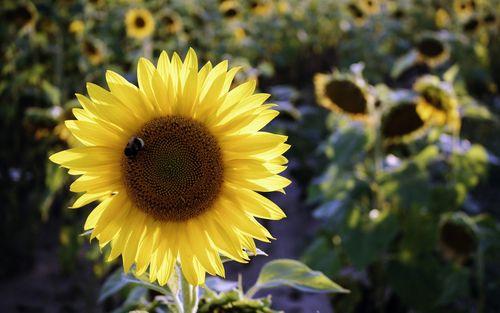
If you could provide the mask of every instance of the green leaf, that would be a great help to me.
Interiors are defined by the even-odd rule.
[[[455,64],[449,68],[443,75],[443,77],[446,82],[453,83],[455,80],[459,72],[459,66],[456,64]]]
[[[289,259],[278,259],[269,262],[262,268],[257,281],[254,287],[249,292],[255,293],[259,289],[280,287],[281,286],[288,286],[305,292],[322,293],[348,293],[349,291],[343,288],[331,280],[322,273],[317,271],[312,270],[301,262]]]
[[[108,277],[101,289],[98,301],[101,302],[122,290],[128,283],[124,280],[122,278],[122,274],[121,270],[118,270]]]
[[[391,71],[391,77],[396,78],[400,76],[404,71],[416,63],[417,58],[418,54],[417,55],[416,51],[413,50],[401,57],[395,62],[393,67]]]
[[[141,276],[139,279],[132,274],[128,273],[123,273],[121,269],[118,269],[107,279],[102,288],[100,294],[98,302],[101,302],[113,295],[117,293],[124,288],[129,285],[140,286],[160,293],[164,295],[170,295],[171,291],[167,287],[154,284],[149,282],[145,276]]]
[[[321,271],[328,276],[332,277],[341,269],[342,265],[341,260],[339,254],[340,249],[337,249],[334,245],[331,238],[326,236],[322,236],[315,239],[308,247],[305,251],[303,256],[301,259],[304,263],[312,267]]]
[[[339,232],[344,250],[352,263],[357,269],[362,269],[381,257],[389,247],[391,243],[397,234],[399,228],[397,218],[392,212],[388,210],[380,212],[378,217],[373,219],[362,213],[360,208],[353,208],[350,213],[344,226],[339,228]]]

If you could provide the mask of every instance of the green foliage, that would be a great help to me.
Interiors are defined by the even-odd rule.
[[[219,312],[238,313],[276,313],[279,311],[275,311],[270,308],[271,302],[270,297],[267,298],[253,299],[244,298],[238,290],[232,290],[228,292],[219,294],[212,292],[207,292],[204,298],[202,298],[199,305],[198,312],[203,313]]]
[[[232,312],[238,313],[252,312],[269,313],[278,312],[271,309],[271,297],[253,298],[258,290],[286,286],[305,292],[316,293],[347,293],[348,291],[332,281],[320,272],[314,271],[305,265],[297,261],[288,259],[278,259],[267,263],[262,268],[256,283],[244,294],[242,288],[235,283],[223,281],[217,278],[210,279],[201,291],[201,297],[198,303],[198,312]],[[107,278],[100,292],[99,301],[103,302],[126,290],[127,298],[115,312],[120,312],[133,308],[162,308],[177,312],[176,301],[183,301],[180,286],[179,268],[164,287],[154,283],[150,283],[146,274],[138,278],[132,273],[123,273],[122,269],[118,269]],[[160,295],[151,299],[149,291]]]
[[[425,1],[417,1],[407,6],[393,4],[404,11],[404,23],[395,24],[382,20],[384,13],[367,18],[362,29],[352,28],[348,33],[355,39],[339,47],[339,54],[343,56],[339,68],[359,76],[375,86],[366,87],[377,101],[365,121],[359,122],[336,112],[325,119],[330,134],[325,135],[320,147],[326,160],[308,188],[308,202],[316,206],[313,214],[323,225],[301,257],[306,263],[337,279],[351,291],[351,298],[336,299],[332,302],[337,310],[344,312],[362,311],[367,302],[372,304],[376,311],[414,310],[418,312],[469,311],[471,307],[481,310],[499,307],[494,298],[486,298],[499,287],[493,281],[498,278],[498,272],[488,268],[497,262],[482,247],[490,244],[489,234],[496,233],[499,224],[497,211],[486,209],[488,201],[480,197],[489,170],[496,165],[496,156],[500,151],[490,131],[497,128],[497,110],[490,105],[498,96],[492,81],[486,43],[491,33],[482,28],[466,40],[459,32],[461,20],[449,12],[455,10],[446,3],[440,3],[440,8],[448,14],[447,26],[438,25],[435,9]],[[431,119],[422,130],[391,142],[380,134],[383,117],[403,99],[421,101],[412,84],[424,74],[435,74],[457,105],[457,113],[444,124],[438,124]],[[449,53],[446,60],[425,60],[416,44],[425,36],[435,36]],[[482,232],[478,222],[487,216],[489,231]],[[411,122],[406,120],[400,127]],[[396,302],[401,308],[393,307]]]
[[[289,286],[305,292],[327,293],[348,292],[319,272],[314,271],[298,261],[285,259],[280,259],[278,260],[270,261],[262,268],[256,283],[251,290],[272,288],[282,286]]]

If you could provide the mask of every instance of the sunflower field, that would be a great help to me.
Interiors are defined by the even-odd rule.
[[[0,312],[126,312],[223,313],[436,312],[491,313],[500,311],[500,0],[3,0],[0,9],[0,250]]]

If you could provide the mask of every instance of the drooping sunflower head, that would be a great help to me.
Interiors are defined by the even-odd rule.
[[[347,5],[347,9],[354,19],[355,23],[359,26],[361,26],[365,24],[367,17],[365,13],[362,9],[357,3],[352,2]]]
[[[265,16],[272,12],[273,7],[271,1],[265,0],[249,0],[248,3],[249,8],[253,14],[263,16]]]
[[[417,138],[425,130],[426,122],[419,114],[417,110],[417,104],[413,98],[405,96],[399,99],[393,104],[389,105],[387,110],[383,113],[381,124],[381,132],[386,144],[392,144],[411,141]]]
[[[418,79],[412,88],[418,93],[417,110],[423,119],[432,123],[433,124],[441,126],[449,123],[452,124],[459,122],[459,118],[457,100],[452,91],[452,88],[435,76],[427,75]],[[457,126],[449,125],[455,127]]]
[[[37,17],[38,17],[38,13],[35,6],[31,2],[27,2],[22,4],[7,12],[8,19],[11,19],[18,29],[24,30],[27,29],[32,29],[36,23]]]
[[[496,26],[497,22],[497,18],[494,12],[492,11],[489,11],[485,12],[482,18],[482,23],[488,27],[492,27],[493,28]]]
[[[473,34],[474,33],[478,30],[480,25],[480,21],[477,16],[471,16],[463,23],[462,28],[465,33]]]
[[[149,279],[166,284],[176,262],[180,263],[185,276],[192,285],[204,283],[206,273],[224,276],[220,254],[242,263],[248,261],[248,251],[256,252],[255,239],[267,242],[273,237],[255,218],[280,219],[285,216],[281,209],[258,192],[282,191],[291,181],[279,175],[286,167],[287,160],[282,155],[289,147],[284,136],[262,131],[263,127],[278,115],[272,104],[264,104],[270,95],[255,92],[256,82],[252,80],[231,89],[231,84],[239,68],[228,69],[228,62],[224,61],[213,67],[209,62],[199,69],[196,54],[191,49],[183,62],[176,53],[171,58],[163,51],[156,66],[142,58],[138,65],[138,88],[116,73],[109,70],[105,75],[110,91],[93,84],[87,84],[88,97],[76,95],[83,108],[73,110],[77,120],[66,121],[71,133],[85,146],[56,153],[49,158],[69,170],[70,174],[81,175],[71,186],[71,191],[84,193],[72,207],[80,207],[98,199],[105,199],[90,213],[84,228],[92,230],[91,238],[97,238],[100,246],[111,245],[110,260],[122,255],[125,271],[135,263],[137,275],[142,275],[149,267]]]
[[[449,47],[439,38],[431,34],[426,34],[421,37],[416,44],[416,47],[418,54],[420,60],[427,63],[429,66],[434,67],[446,62],[449,57]]]
[[[395,2],[389,2],[387,3],[388,11],[390,12],[390,16],[395,19],[398,20],[399,20],[403,19],[406,15],[406,8],[403,6],[398,2],[394,1]]]
[[[439,227],[439,243],[443,254],[445,258],[462,263],[468,259],[473,252],[477,249],[478,241],[474,223],[468,216],[462,213],[455,213],[444,216],[441,220]]]
[[[219,9],[219,10],[224,18],[228,20],[233,20],[238,18],[241,14],[241,8],[238,3],[238,2],[231,0],[227,1],[225,1],[220,4]]]
[[[151,36],[154,31],[155,27],[155,23],[154,18],[150,11],[144,8],[136,8],[134,9],[129,9],[126,14],[125,19],[126,31],[128,36],[134,38],[139,39],[143,39],[147,37]]]
[[[369,101],[373,100],[366,88],[365,83],[350,75],[335,72],[332,74],[316,74],[314,78],[315,91],[317,100],[319,104],[328,109],[341,113],[346,114],[355,119],[364,119],[368,116],[369,108]]]

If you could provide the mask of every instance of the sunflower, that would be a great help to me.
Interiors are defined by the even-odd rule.
[[[221,3],[219,7],[219,11],[222,13],[223,17],[229,20],[231,20],[235,19],[239,17],[241,13],[241,11],[240,7],[236,1],[231,0],[229,1],[225,1]]]
[[[435,17],[435,23],[438,28],[444,28],[448,26],[449,24],[451,19],[449,14],[444,8],[440,8],[436,10]]]
[[[254,94],[256,81],[249,81],[235,88],[229,89],[238,68],[227,70],[228,62],[224,61],[213,67],[209,61],[199,71],[197,56],[191,48],[184,61],[175,53],[170,60],[166,52],[162,52],[156,67],[146,59],[140,59],[138,66],[138,88],[116,73],[109,70],[105,75],[110,91],[90,83],[86,85],[90,98],[78,94],[77,97],[83,108],[73,110],[77,120],[66,121],[68,129],[86,146],[56,153],[49,158],[69,170],[69,174],[82,175],[70,186],[73,192],[85,192],[72,207],[80,207],[100,198],[105,198],[88,216],[84,228],[92,231],[91,238],[97,238],[101,247],[111,243],[110,260],[122,255],[125,272],[135,263],[137,276],[149,269],[149,279],[164,285],[170,277],[176,261],[180,263],[184,275],[190,284],[199,285],[205,282],[205,272],[225,276],[220,254],[239,262],[248,262],[248,251],[256,252],[255,239],[267,242],[273,237],[255,218],[280,219],[286,216],[279,207],[258,192],[282,191],[291,181],[279,175],[286,167],[287,160],[282,155],[289,147],[286,136],[260,131],[263,127],[278,115],[272,104],[264,104],[270,95],[260,93]]]
[[[270,1],[266,0],[250,0],[249,2],[248,0],[248,5],[252,13],[256,15],[265,16],[269,14],[272,10],[272,4]]]
[[[70,33],[72,33],[78,36],[79,36],[84,33],[85,25],[82,20],[73,20],[70,24],[68,28]]]
[[[347,9],[354,19],[356,25],[357,24],[359,26],[363,26],[366,22],[366,15],[364,11],[355,3],[350,3],[347,5]]]
[[[289,13],[291,10],[291,6],[288,0],[279,0],[276,5],[277,11],[281,15]]]
[[[457,16],[461,18],[469,16],[474,12],[476,8],[476,4],[474,0],[454,0],[453,4],[453,8]]]
[[[456,130],[460,123],[457,100],[453,94],[450,87],[448,89],[444,82],[441,82],[439,78],[435,76],[427,75],[418,79],[412,88],[418,93],[417,110],[420,116],[425,120],[435,125],[448,125]]]
[[[421,37],[417,42],[416,47],[418,54],[418,59],[426,63],[431,67],[435,67],[440,65],[447,61],[449,57],[449,47],[441,40],[433,35],[428,34]]]
[[[370,14],[376,14],[380,12],[380,4],[378,0],[359,0],[359,4],[362,10],[367,13]]]
[[[92,65],[97,65],[103,62],[104,58],[104,53],[102,45],[92,40],[87,39],[82,42],[82,51],[84,55],[86,55],[89,61]]]
[[[475,16],[471,16],[470,18],[466,20],[462,26],[463,31],[471,34],[477,31],[480,25],[480,23],[479,19]]]
[[[401,20],[406,16],[406,12],[404,8],[398,5],[398,3],[396,3],[390,2],[392,3],[388,3],[389,10],[391,17],[397,20]]]
[[[161,27],[165,27],[168,33],[173,34],[177,33],[182,29],[183,25],[181,17],[176,13],[174,12],[168,11],[167,13],[160,18],[160,21]]]
[[[425,130],[426,122],[419,114],[417,110],[417,104],[411,99],[404,98],[399,100],[396,104],[392,105],[384,114],[382,117],[381,126],[381,132],[385,142],[388,144],[394,144],[414,140]]]
[[[464,263],[476,250],[478,246],[478,242],[476,226],[469,216],[461,212],[446,215],[441,219],[439,227],[439,243],[443,256],[447,259],[456,261],[459,263]]]
[[[154,19],[150,11],[143,8],[133,9],[128,10],[125,17],[125,21],[127,34],[130,37],[138,39],[143,39],[149,36],[154,32],[155,24]]]
[[[490,27],[494,27],[496,24],[497,19],[495,13],[493,12],[488,12],[486,13],[485,13],[482,19],[482,21],[486,26]]]
[[[493,11],[491,10],[489,10],[484,13],[482,18],[481,20],[482,24],[486,26],[487,28],[491,30],[495,30],[497,27],[497,17]]]
[[[352,77],[336,72],[332,74],[316,74],[314,78],[315,91],[318,103],[328,109],[341,113],[346,114],[355,119],[364,119],[368,116],[369,106],[369,102],[373,99],[365,89],[364,83]]]
[[[36,23],[38,17],[38,13],[36,7],[30,2],[20,5],[12,10],[7,12],[7,14],[17,28],[21,30],[29,30],[33,29]]]
[[[238,26],[233,29],[233,35],[237,42],[241,42],[246,39],[247,35],[245,29],[242,27]]]

